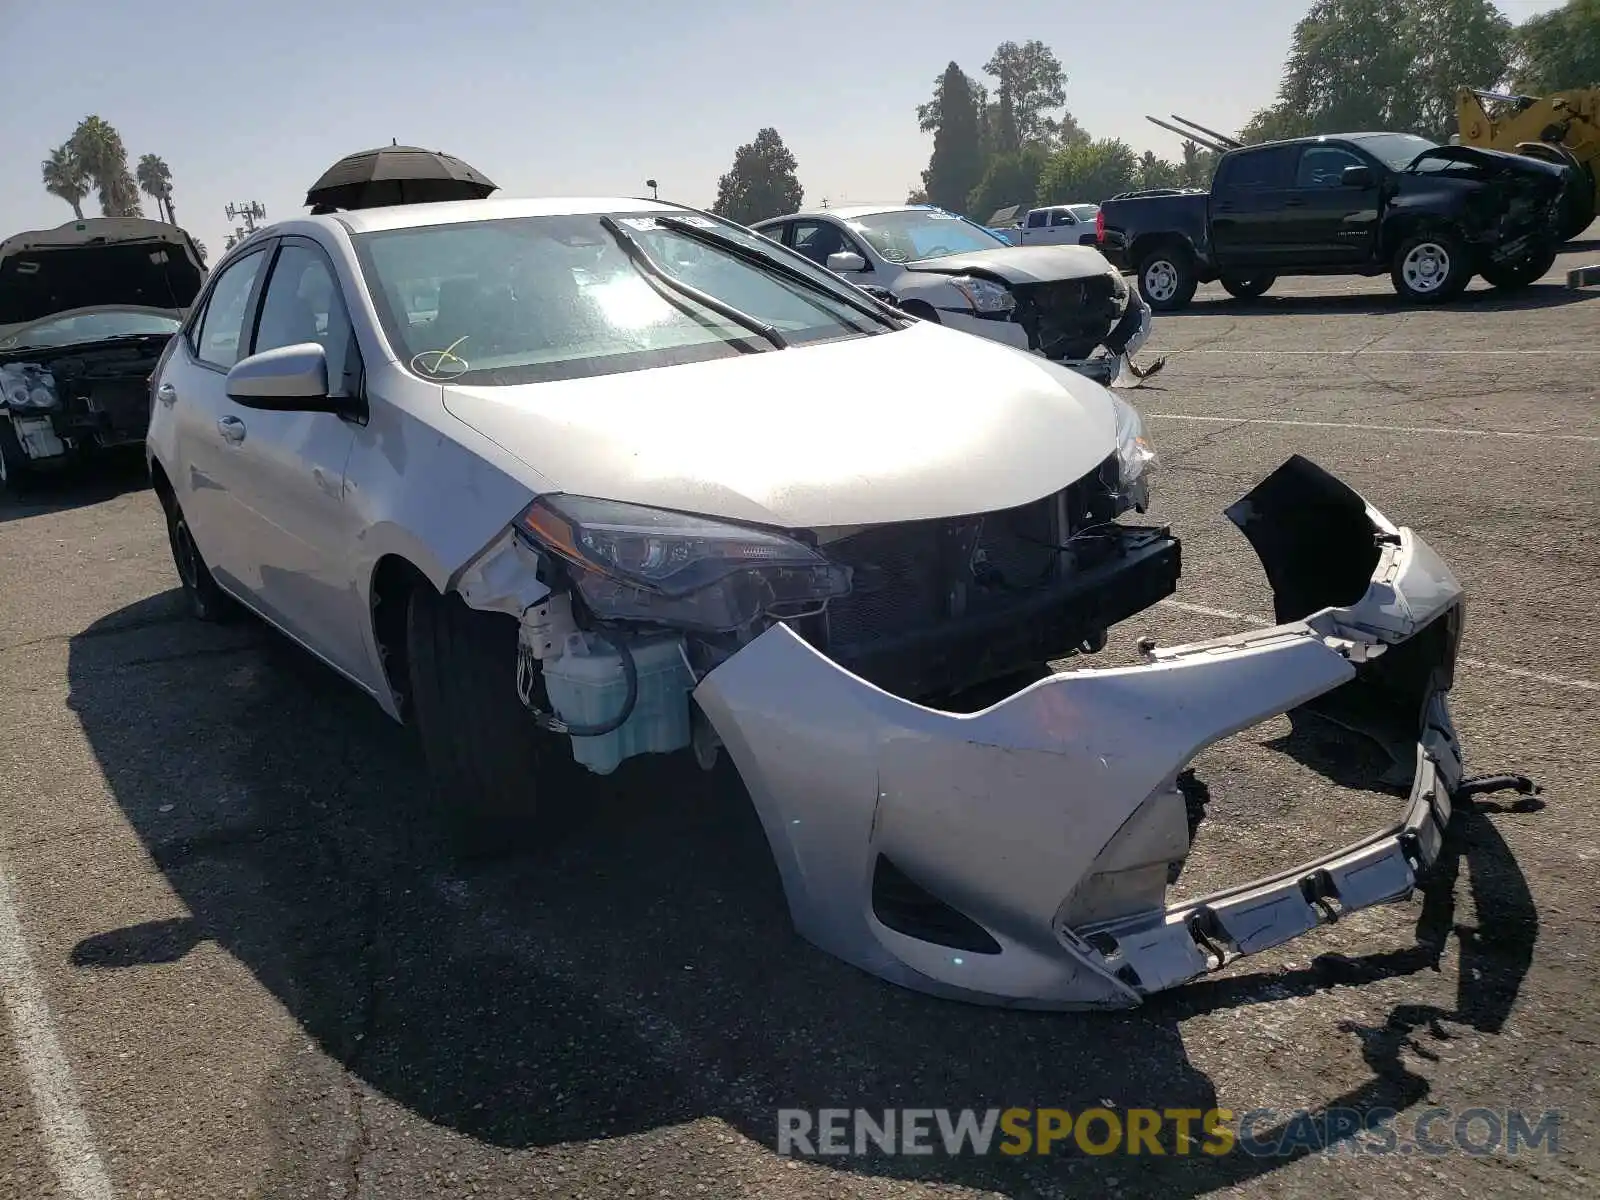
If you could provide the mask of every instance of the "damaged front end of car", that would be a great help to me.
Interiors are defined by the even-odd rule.
[[[522,615],[522,697],[547,731],[571,734],[576,758],[602,774],[633,753],[694,748],[705,766],[725,747],[758,810],[797,930],[818,947],[881,978],[922,992],[979,1003],[1042,1009],[1119,1008],[1301,935],[1349,911],[1406,898],[1437,857],[1462,767],[1447,702],[1464,614],[1461,586],[1427,544],[1312,463],[1295,456],[1227,512],[1260,556],[1276,600],[1278,625],[1241,635],[1146,651],[1139,665],[1057,672],[973,713],[930,706],[928,696],[985,672],[957,651],[967,619],[945,624],[954,637],[928,637],[907,657],[875,657],[817,635],[817,618],[872,598],[854,589],[868,572],[839,550],[851,534],[813,543],[779,534],[741,535],[742,583],[690,601],[691,590],[641,596],[637,576],[693,556],[645,530],[561,497],[534,503],[503,547],[482,559],[459,581],[469,604]],[[1200,752],[1222,739],[1295,709],[1319,709],[1406,751],[1413,770],[1409,800],[1393,824],[1318,860],[1196,901],[1168,904],[1168,888],[1190,851],[1192,834],[1178,780]],[[1088,592],[1099,616],[1122,620],[1171,593],[1178,545],[1167,533],[1112,522],[1111,576]],[[970,621],[987,635],[1048,623],[1019,609],[999,622]],[[713,522],[673,533],[713,540],[728,534]],[[1082,583],[1098,568],[1089,560],[1065,571]],[[960,664],[948,678],[917,662]],[[902,610],[887,625],[915,628]],[[1074,602],[1047,588],[1059,608]]]

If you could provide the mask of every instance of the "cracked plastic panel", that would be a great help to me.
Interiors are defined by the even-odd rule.
[[[897,698],[844,671],[781,624],[768,630],[702,679],[694,695],[738,766],[762,820],[798,931],[820,947],[888,980],[926,992],[987,1003],[1040,1008],[1118,1007],[1304,933],[1344,911],[1403,898],[1436,855],[1461,759],[1445,701],[1460,633],[1461,587],[1436,555],[1409,530],[1396,527],[1339,481],[1297,456],[1228,511],[1262,558],[1283,623],[1271,629],[1155,651],[1143,665],[1056,674],[975,715],[945,713]],[[1176,777],[1208,745],[1288,710],[1333,702],[1413,763],[1412,801],[1397,825],[1297,870],[1168,909],[1166,879],[1190,848]]]

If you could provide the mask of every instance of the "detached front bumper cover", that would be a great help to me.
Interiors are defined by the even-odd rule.
[[[886,694],[838,666],[777,624],[704,678],[694,696],[728,748],[759,811],[798,931],[822,949],[892,982],[931,994],[983,1003],[1045,1009],[1119,1008],[1307,932],[1347,911],[1404,899],[1437,857],[1463,767],[1447,704],[1464,612],[1460,584],[1428,546],[1315,465],[1296,456],[1227,512],[1257,551],[1275,593],[1277,627],[1153,652],[1138,666],[1058,673],[975,715],[944,713]],[[1313,863],[1197,901],[1167,907],[1166,886],[1189,851],[1190,832],[1177,778],[1206,746],[1282,713],[1302,707],[1323,710],[1415,755],[1410,797],[1397,823]]]

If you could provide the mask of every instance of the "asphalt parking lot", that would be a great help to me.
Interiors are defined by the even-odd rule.
[[[260,626],[202,627],[184,619],[156,502],[136,471],[56,485],[25,504],[0,500],[0,985],[0,1195],[20,1197],[798,1197],[1148,1195],[1351,1196],[1594,1195],[1600,1163],[1594,1079],[1600,1064],[1600,910],[1588,888],[1600,869],[1600,641],[1593,635],[1600,546],[1600,290],[1568,291],[1558,273],[1513,301],[1477,289],[1444,311],[1402,309],[1385,280],[1289,281],[1250,305],[1208,287],[1188,312],[1158,319],[1151,354],[1171,355],[1165,370],[1130,395],[1146,415],[1163,460],[1156,513],[1184,538],[1184,577],[1177,599],[1114,631],[1106,656],[1123,659],[1141,633],[1176,642],[1238,631],[1272,614],[1254,555],[1220,512],[1290,454],[1305,453],[1430,541],[1468,588],[1467,636],[1453,700],[1470,772],[1521,771],[1544,785],[1543,807],[1493,796],[1457,824],[1440,878],[1412,903],[1364,912],[1123,1015],[1036,1015],[951,1005],[896,990],[816,952],[793,935],[758,824],[727,773],[625,771],[580,837],[527,859],[464,873],[449,866],[412,743],[369,702]],[[785,1159],[775,1152],[778,1108],[1005,1107],[1251,1109],[1560,1110],[1554,1152],[1247,1156]],[[1184,887],[1258,874],[1384,821],[1395,800],[1354,780],[1364,750],[1341,734],[1281,723],[1228,740],[1196,764],[1211,798]],[[1600,261],[1600,224],[1557,267]]]

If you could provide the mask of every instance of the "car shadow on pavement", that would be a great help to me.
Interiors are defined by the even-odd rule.
[[[1564,283],[1546,282],[1509,295],[1488,288],[1473,290],[1442,306],[1419,306],[1401,301],[1397,295],[1375,292],[1334,295],[1269,294],[1252,300],[1238,300],[1223,294],[1213,297],[1197,297],[1196,302],[1179,311],[1159,314],[1158,320],[1209,315],[1267,316],[1366,315],[1429,312],[1495,312],[1557,308],[1594,298],[1594,292],[1567,288]]]
[[[1429,1082],[1405,1065],[1404,1050],[1461,1026],[1492,1033],[1506,1020],[1530,962],[1538,923],[1526,880],[1491,822],[1468,812],[1451,831],[1442,870],[1425,892],[1416,945],[1287,971],[1229,971],[1120,1014],[1037,1014],[937,1001],[884,984],[815,950],[794,934],[760,826],[730,767],[705,775],[691,761],[632,762],[600,788],[577,835],[493,865],[461,870],[443,854],[444,831],[409,734],[304,653],[252,622],[228,634],[180,619],[170,593],[133,604],[77,635],[69,651],[70,702],[127,819],[192,916],[103,931],[79,943],[71,959],[84,972],[174,963],[207,939],[240,960],[325,1053],[370,1087],[429,1122],[499,1148],[536,1147],[645,1131],[712,1116],[775,1150],[779,1108],[1236,1108],[1185,1054],[1183,1020],[1391,976],[1438,970],[1452,940],[1459,942],[1460,986],[1454,1007],[1399,1006],[1382,1025],[1329,1030],[1360,1039],[1372,1078],[1341,1097],[1304,1096],[1306,1108],[1404,1109],[1425,1097]],[[826,1160],[843,1172],[1037,1192],[1105,1190],[1188,1197],[1274,1171],[1318,1147],[1302,1137],[1285,1157],[851,1157]],[[285,1130],[318,1096],[311,1091],[256,1099],[288,1157],[296,1141]],[[1478,927],[1465,930],[1455,912],[1456,873],[1467,862]],[[266,1065],[262,1078],[292,1077],[288,1063]]]
[[[79,508],[107,501],[128,492],[150,487],[149,471],[142,454],[108,454],[97,461],[74,464],[58,472],[45,473],[30,479],[26,489],[20,492],[0,489],[0,523]]]

